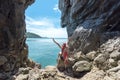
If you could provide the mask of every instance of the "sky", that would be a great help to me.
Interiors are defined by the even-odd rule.
[[[26,20],[26,24],[27,32],[32,32],[37,34],[43,37],[47,37],[60,38],[67,38],[67,35],[66,28],[61,28],[60,23],[60,18],[61,14],[59,9],[58,8],[58,0],[36,0],[35,3],[28,7],[26,11],[25,10]]]

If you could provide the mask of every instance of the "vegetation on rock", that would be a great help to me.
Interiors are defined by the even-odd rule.
[[[26,34],[28,39],[29,38],[42,38],[42,37],[34,33],[28,32]]]

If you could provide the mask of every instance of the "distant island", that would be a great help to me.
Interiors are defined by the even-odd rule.
[[[42,38],[42,37],[34,33],[28,32],[26,34],[28,39],[29,38]]]

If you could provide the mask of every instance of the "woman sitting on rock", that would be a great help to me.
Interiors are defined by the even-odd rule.
[[[62,46],[57,42],[56,42],[53,37],[53,42],[55,43],[60,47],[61,51],[59,55],[60,56],[60,60],[61,60],[65,63],[63,65],[59,65],[63,63],[62,62],[58,62],[58,66],[59,64],[58,69],[60,67],[67,68],[68,62],[68,45],[65,43],[64,42]]]

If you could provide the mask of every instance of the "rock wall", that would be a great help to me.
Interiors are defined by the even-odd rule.
[[[113,0],[108,1],[106,0],[93,0],[95,1],[87,0],[59,0],[59,7],[62,13],[61,18],[61,26],[63,27],[67,27],[68,36],[69,38],[71,37],[78,40],[77,41],[76,43],[77,43],[79,39],[79,48],[78,46],[74,46],[78,49],[84,52],[85,53],[89,52],[89,51],[98,49],[98,48],[102,43],[100,41],[101,35],[107,32],[109,32],[109,34],[115,34],[110,32],[113,32],[120,31],[120,24],[119,26],[120,20],[120,16],[119,12],[120,8],[120,1],[118,0],[113,1]],[[73,45],[72,43],[71,45]]]
[[[120,7],[120,1],[118,0],[59,0],[59,7],[62,13],[61,20],[61,26],[63,27],[67,27],[68,36],[69,54],[68,62],[70,65],[66,66],[72,69],[71,74],[76,76],[80,76],[84,74],[84,72],[85,72],[89,73],[87,74],[79,80],[120,80],[120,76],[119,78],[120,72],[120,13],[119,15]],[[35,63],[28,59],[28,49],[26,44],[25,43],[26,37],[25,33],[26,31],[25,18],[24,14],[27,7],[35,1],[33,0],[0,0],[0,80],[15,80],[14,77],[17,76],[17,78],[22,80],[24,79],[35,78],[30,76],[34,74],[36,78],[34,79],[42,79],[40,78],[44,76],[37,77],[42,74],[47,78],[48,73],[43,74],[45,72],[38,72],[41,70],[36,70],[32,72],[30,72],[30,75],[19,75],[19,72],[26,74],[28,74],[29,68],[23,68],[20,71],[21,67],[35,66]],[[65,80],[63,78],[59,78],[57,73],[57,78],[51,78],[50,76],[50,79],[61,79]],[[52,71],[50,75],[53,77],[54,73],[54,71]],[[10,77],[12,76],[11,75],[15,74],[15,76]],[[18,71],[17,75],[15,73]],[[56,70],[55,73],[56,75]]]
[[[117,68],[115,67],[119,66],[120,58],[120,13],[119,15],[120,7],[120,1],[118,0],[59,0],[59,8],[61,11],[61,26],[67,28],[68,36],[68,42],[70,54],[69,52],[70,57],[72,55],[69,59],[72,64],[72,67],[73,71],[78,72],[90,71],[93,67],[97,67],[99,69],[106,71],[111,71],[112,68]]]
[[[28,48],[26,44],[25,45],[26,38],[25,34],[26,30],[25,17],[25,10],[28,6],[29,5],[33,3],[35,1],[33,0],[0,0],[0,75],[0,80],[4,80],[2,79],[1,78],[1,77],[4,78],[3,75],[4,77],[3,73],[12,71],[11,75],[12,74],[13,74],[15,70],[19,68],[19,67],[26,66],[26,65],[28,61]]]

